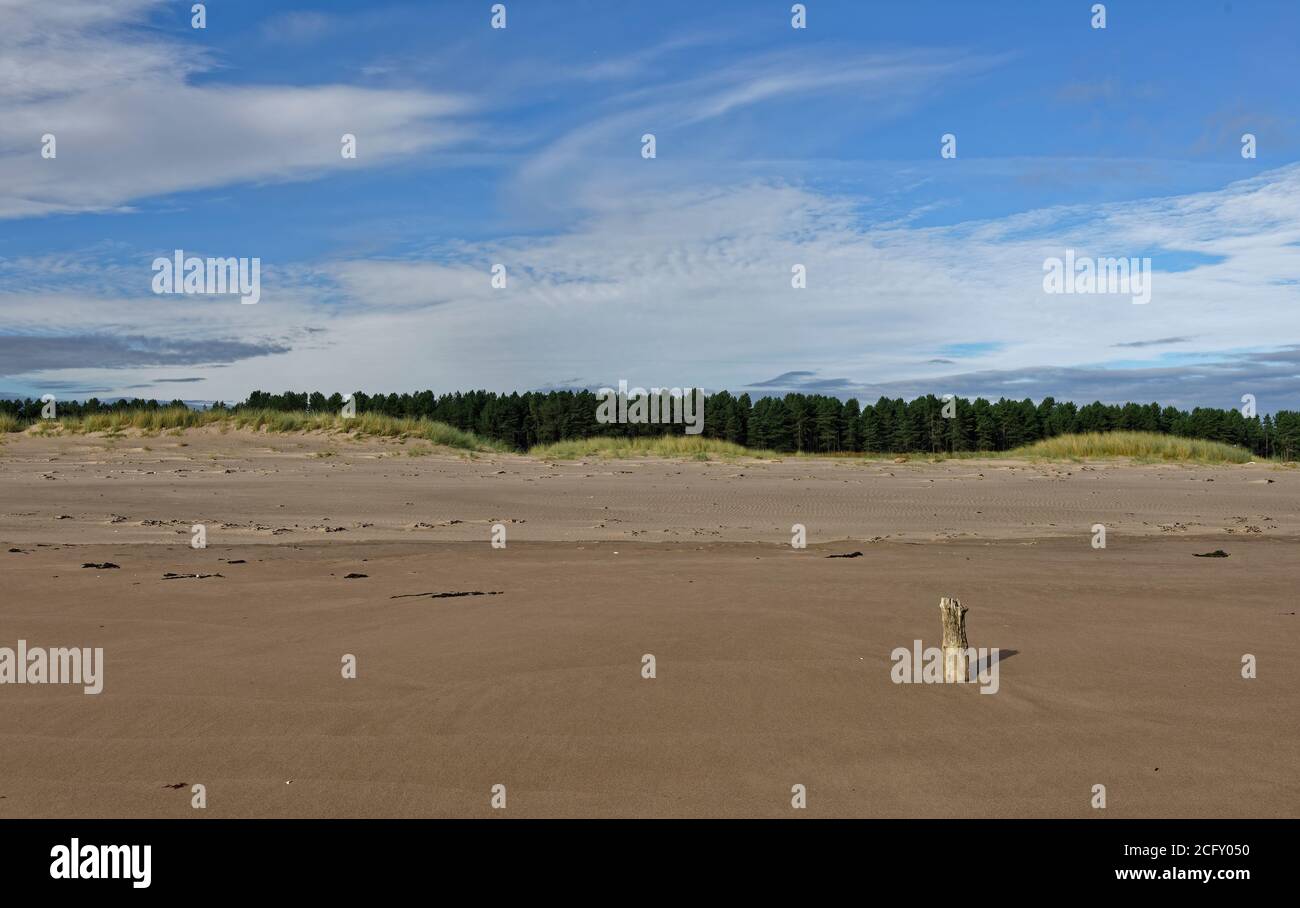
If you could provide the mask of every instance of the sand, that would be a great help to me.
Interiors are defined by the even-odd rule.
[[[1300,472],[1266,464],[1236,467],[976,461],[877,463],[791,458],[782,462],[600,461],[544,463],[513,455],[458,455],[417,443],[205,430],[149,437],[9,437],[0,448],[0,645],[103,647],[104,692],[93,697],[70,685],[0,685],[0,817],[645,816],[1296,817],[1300,812],[1296,578],[1300,577]],[[1001,648],[996,695],[970,685],[893,684],[891,651],[939,642],[938,598],[947,594],[965,603],[971,645]],[[807,526],[809,548],[790,548],[793,523]],[[206,525],[207,548],[189,547],[194,523]],[[1242,679],[1242,655],[1256,656],[1259,677]],[[807,809],[791,809],[793,785],[806,786]],[[1092,524],[1107,526],[1107,548],[1092,547]],[[207,808],[191,808],[193,784],[206,786]],[[489,544],[494,523],[506,526],[506,548]],[[490,807],[495,784],[508,790],[505,810]],[[357,678],[342,678],[343,655],[356,656]],[[1106,785],[1106,809],[1091,807],[1096,784]],[[644,655],[654,655],[656,678],[642,678]],[[1192,557],[1221,548],[1229,558]]]

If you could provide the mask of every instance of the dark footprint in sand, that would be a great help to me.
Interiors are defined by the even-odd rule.
[[[185,787],[186,783],[182,782],[181,783],[177,783],[163,786],[164,789],[168,789],[175,790]]]
[[[354,573],[356,572],[346,574],[343,579],[363,579],[368,577],[368,575],[361,573]]]
[[[120,569],[119,565],[111,562],[95,563],[88,563],[82,563],[82,568],[90,568],[102,570],[105,569]]]
[[[1220,549],[1212,552],[1205,553],[1193,554],[1193,557],[1204,558],[1228,558],[1230,554]]]
[[[853,558],[860,557],[864,554],[860,551],[853,551],[855,552],[840,554],[832,554],[825,557],[829,558]]]

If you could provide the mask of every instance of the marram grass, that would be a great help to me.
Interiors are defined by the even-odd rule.
[[[654,457],[709,459],[713,457],[746,457],[771,458],[780,456],[773,452],[750,449],[734,443],[700,436],[666,435],[657,437],[598,437],[570,440],[535,446],[527,452],[534,458],[555,460],[588,457],[622,458]]]
[[[503,444],[458,429],[445,423],[422,419],[397,418],[367,413],[348,419],[332,414],[266,410],[204,411],[168,407],[149,410],[127,410],[25,424],[0,414],[0,430],[11,432],[28,428],[41,435],[57,431],[78,434],[101,432],[112,434],[134,429],[147,434],[170,430],[215,426],[225,430],[232,428],[282,433],[319,431],[366,436],[422,439],[437,445],[475,451],[505,451]]]
[[[136,429],[146,432],[157,432],[167,429],[190,428],[207,424],[212,421],[207,412],[177,407],[170,407],[149,410],[145,409],[92,414],[79,417],[62,418],[57,421],[65,431],[77,433],[102,432],[118,432],[130,429]]]
[[[1058,436],[1006,452],[1003,456],[1014,457],[1058,459],[1110,458],[1130,458],[1139,460],[1211,463],[1244,463],[1258,459],[1248,449],[1225,443],[1149,432],[1127,431],[1085,433]]]
[[[126,410],[31,423],[0,412],[0,434],[30,431],[36,434],[69,433],[105,433],[112,435],[133,429],[148,434],[209,426],[283,433],[318,431],[353,435],[425,440],[431,444],[470,451],[507,452],[507,445],[436,421],[363,413],[349,420],[333,414],[257,409],[199,411],[176,406],[152,409]],[[1058,460],[1097,458],[1124,458],[1154,462],[1237,463],[1260,460],[1246,448],[1224,443],[1149,432],[1116,431],[1062,435],[1004,452],[917,453],[911,456],[921,460],[942,460],[950,458],[1020,458]],[[656,437],[594,437],[534,446],[527,454],[543,459],[663,457],[707,460],[746,457],[769,459],[824,456],[868,459],[895,456],[887,453],[787,454],[749,448],[733,443],[701,436],[667,435]]]
[[[917,453],[906,455],[909,460],[941,462],[946,459],[1042,459],[1127,458],[1143,461],[1214,463],[1244,463],[1258,459],[1248,449],[1224,443],[1146,432],[1117,431],[1105,433],[1086,433],[1060,436],[1011,450],[999,452]],[[767,459],[797,457],[863,458],[867,460],[897,458],[897,453],[876,452],[824,454],[793,454],[751,449],[733,443],[696,436],[664,436],[635,438],[603,437],[565,441],[533,447],[528,453],[532,457],[545,459],[661,457],[698,459],[748,457]]]

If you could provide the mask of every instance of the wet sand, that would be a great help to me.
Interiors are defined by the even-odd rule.
[[[408,455],[414,444],[206,431],[146,438],[9,438],[0,452],[0,645],[104,647],[104,692],[94,697],[66,685],[0,685],[0,816],[1300,816],[1296,579],[1300,576],[1300,474],[1273,466],[1209,467],[952,461],[940,463],[594,461],[548,464],[512,456]],[[976,685],[893,684],[890,655],[895,648],[939,644],[938,598],[957,595],[967,607],[971,646],[1001,648],[997,694],[983,696]],[[809,548],[790,548],[790,524],[807,525]],[[807,811],[790,809],[792,785],[807,786]],[[208,548],[189,547],[191,524],[206,525]],[[207,786],[207,810],[190,808],[193,784]],[[506,810],[490,809],[492,785],[507,786]],[[1107,525],[1107,548],[1092,548],[1092,524]],[[1245,653],[1257,657],[1258,678],[1240,677]],[[495,522],[506,525],[506,549],[488,543]],[[1106,785],[1106,810],[1090,807],[1094,784]],[[357,657],[357,678],[340,676],[344,653]],[[655,656],[656,678],[642,678],[643,655]],[[478,592],[496,595],[432,598],[425,593]],[[1219,548],[1228,558],[1192,557]]]

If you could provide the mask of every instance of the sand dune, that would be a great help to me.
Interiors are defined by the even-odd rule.
[[[1096,522],[1121,535],[1300,535],[1300,471],[1267,464],[1229,467],[1111,464],[1030,464],[1001,460],[891,463],[791,458],[779,462],[737,461],[596,460],[547,463],[513,455],[459,455],[418,443],[376,439],[358,442],[322,435],[280,435],[205,430],[145,438],[14,438],[0,449],[0,538],[33,541],[176,543],[194,523],[205,523],[214,542],[306,542],[336,532],[331,541],[484,541],[495,521],[511,526],[510,539],[537,541],[611,540],[788,542],[792,523],[807,525],[811,541],[849,538],[924,541],[964,537],[987,539],[1085,537]]]

